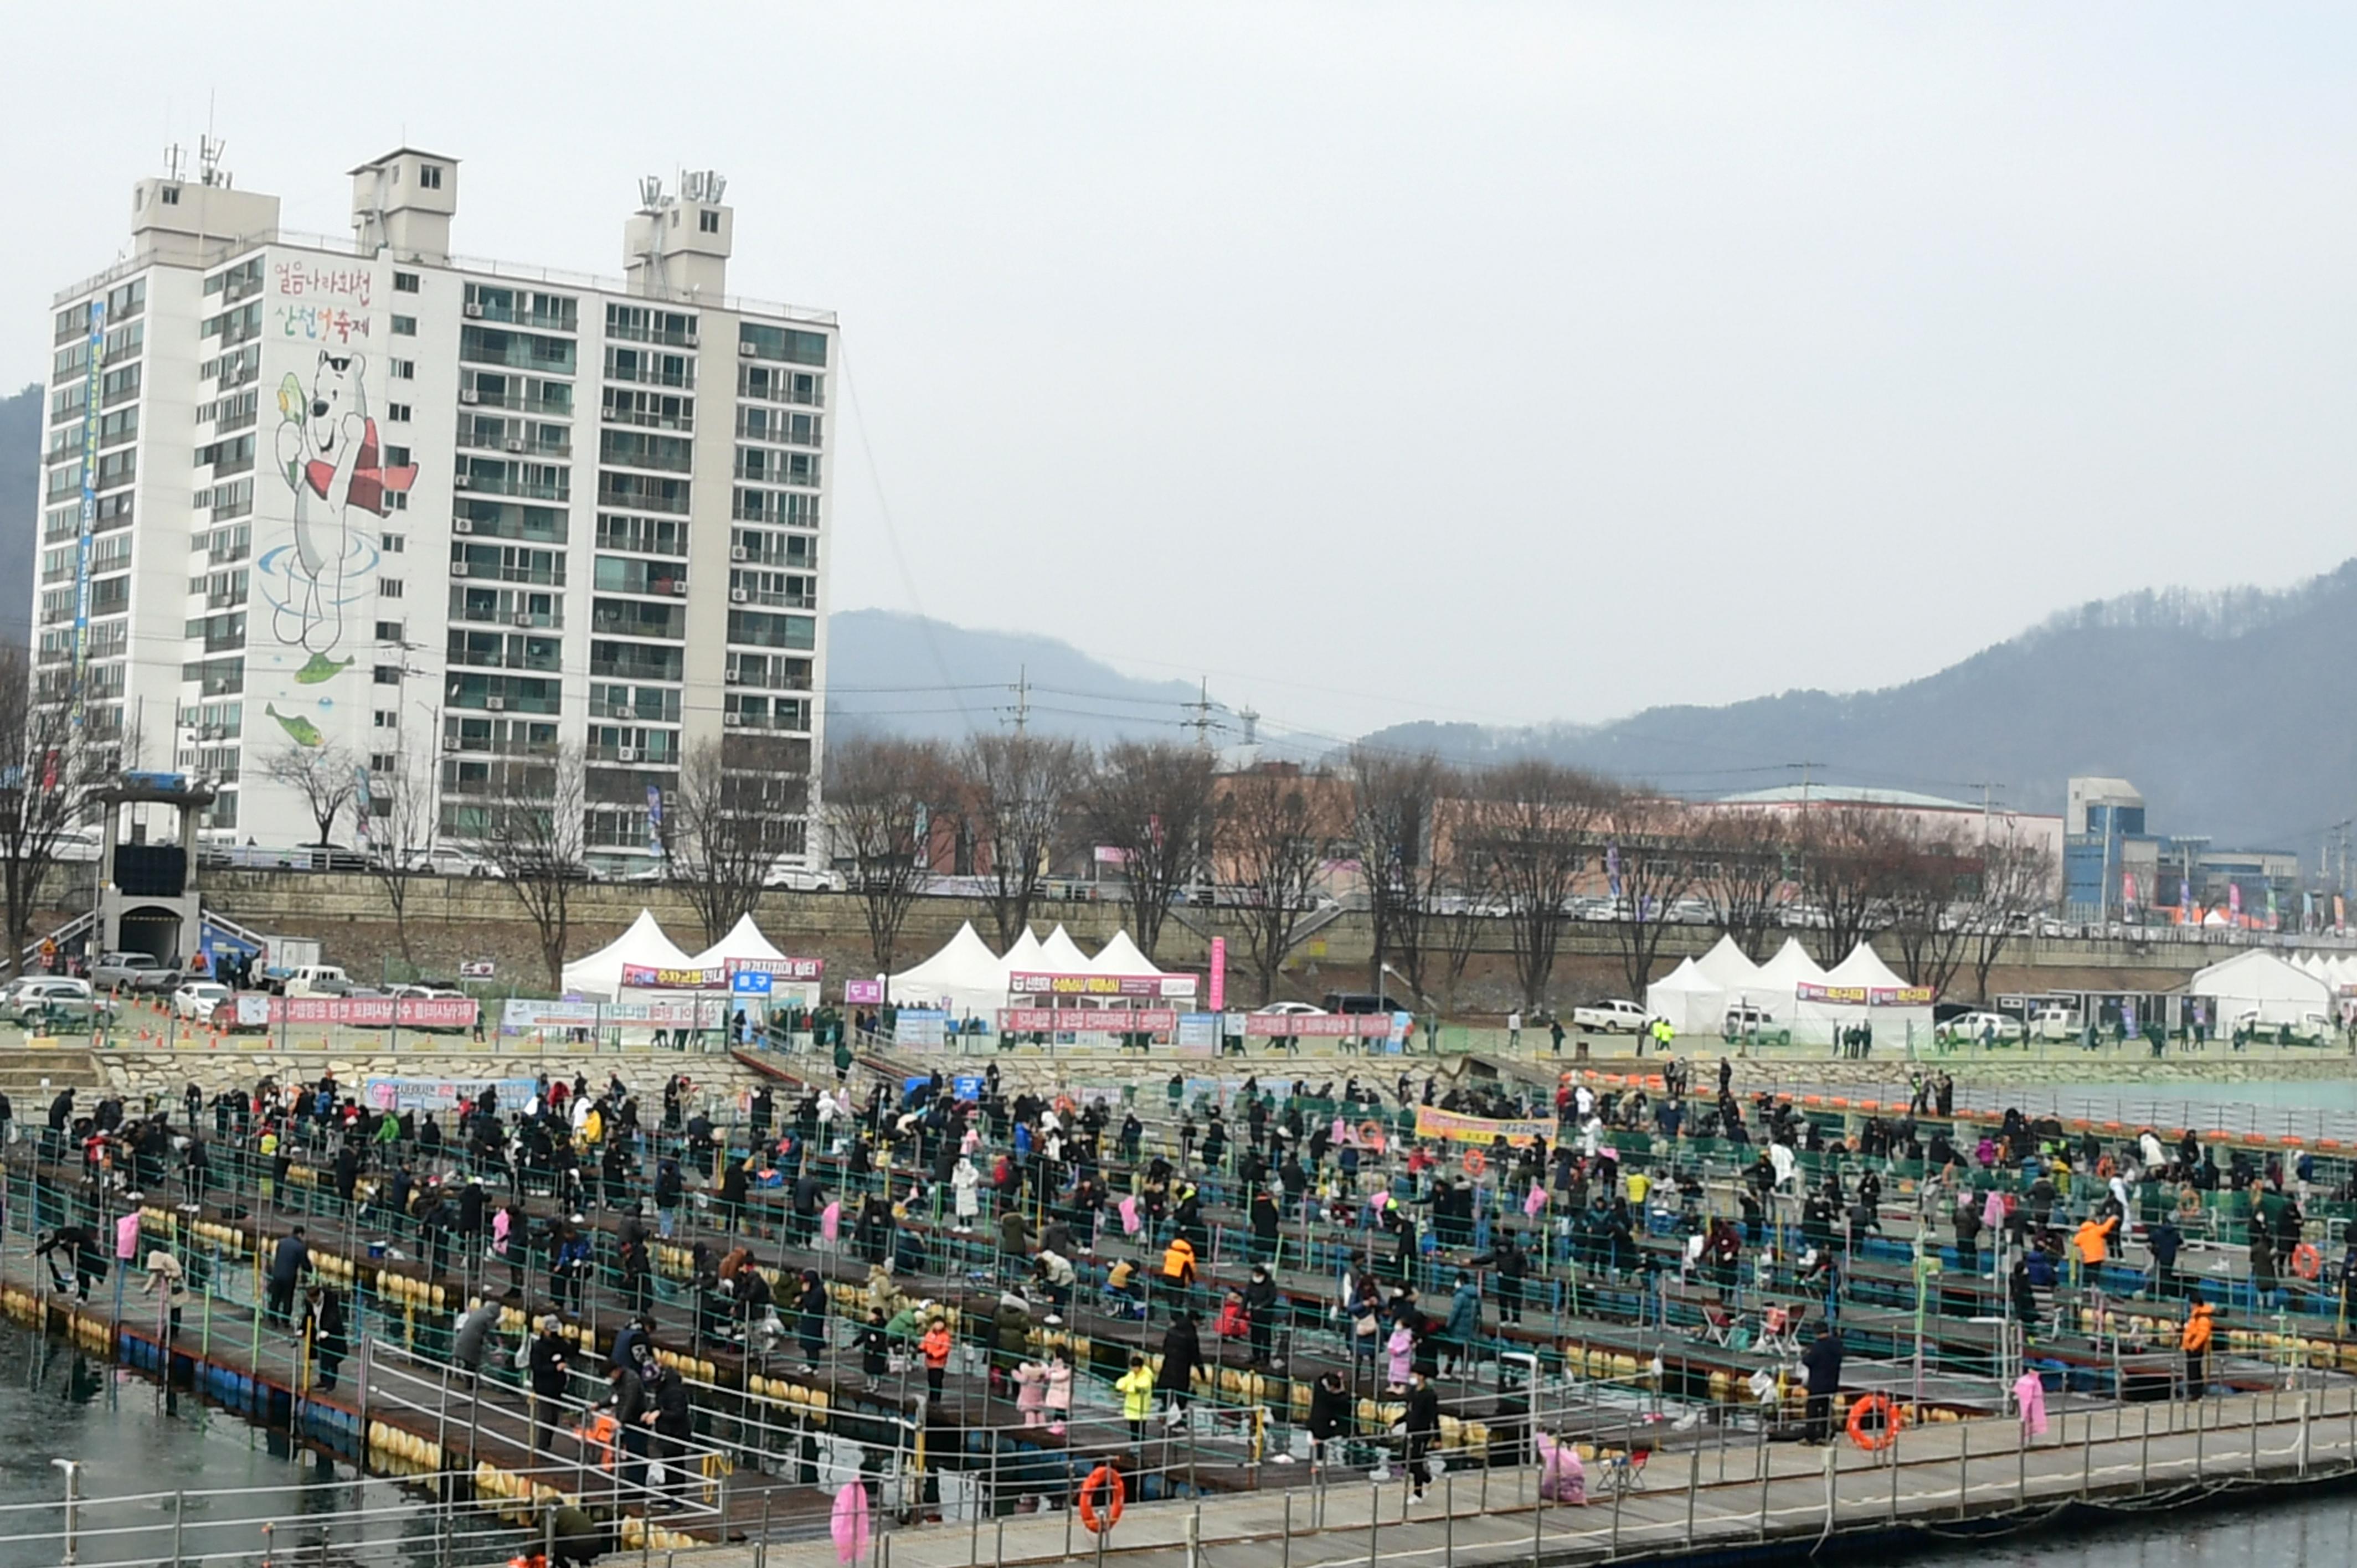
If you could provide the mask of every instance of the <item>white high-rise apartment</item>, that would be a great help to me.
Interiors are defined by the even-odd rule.
[[[579,754],[587,858],[608,871],[645,865],[662,833],[651,814],[678,789],[682,759],[711,746],[774,832],[781,864],[802,864],[816,799],[824,683],[825,411],[836,346],[834,315],[731,297],[724,287],[734,220],[716,174],[644,181],[624,234],[624,277],[609,280],[451,255],[457,160],[404,147],[353,169],[350,240],[284,231],[275,198],[234,188],[215,172],[141,180],[134,187],[130,258],[57,295],[36,610],[38,677],[54,695],[81,691],[86,735],[133,767],[172,768],[218,781],[208,841],[290,847],[317,838],[304,788],[281,781],[288,760],[350,762],[372,819],[365,834],[346,816],[338,839],[391,848],[396,815],[459,847],[480,832],[487,801],[552,779],[552,759]]]

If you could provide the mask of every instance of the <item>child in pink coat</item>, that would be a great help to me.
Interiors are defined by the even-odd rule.
[[[1403,1323],[1395,1326],[1386,1344],[1388,1355],[1388,1385],[1394,1390],[1405,1388],[1410,1380],[1415,1346],[1414,1336],[1406,1325]]]
[[[1044,1404],[1050,1432],[1060,1435],[1065,1432],[1072,1400],[1072,1369],[1060,1349],[1049,1360],[1044,1369]]]
[[[1026,1362],[1014,1369],[1013,1376],[1017,1386],[1017,1407],[1021,1413],[1023,1424],[1028,1427],[1040,1426],[1044,1422],[1045,1385],[1048,1375],[1047,1368],[1036,1362]]]

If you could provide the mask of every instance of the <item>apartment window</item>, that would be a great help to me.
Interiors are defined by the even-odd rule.
[[[380,665],[373,667],[373,682],[379,685],[399,685],[403,678],[402,668],[397,665]]]
[[[375,710],[373,714],[373,726],[379,729],[396,730],[399,726],[399,716],[397,711]]]
[[[404,596],[404,582],[400,579],[381,576],[379,583],[379,593],[382,597],[395,598]]]
[[[699,212],[699,229],[702,233],[717,233],[720,228],[718,212],[707,209]]]
[[[393,335],[415,337],[417,328],[416,318],[413,316],[395,314],[391,317],[391,330]]]
[[[396,358],[390,361],[392,378],[401,380],[414,380],[415,362]]]
[[[397,770],[397,756],[392,753],[371,753],[369,760],[371,772],[379,774],[392,774]]]
[[[393,288],[396,293],[416,294],[420,292],[420,283],[419,274],[413,273],[396,271],[393,275]]]
[[[409,509],[409,491],[387,491],[382,494],[382,499],[388,510],[404,510]]]
[[[412,406],[406,403],[390,403],[386,406],[386,418],[389,423],[409,423],[412,416]]]
[[[161,205],[178,205],[180,191],[177,186],[167,185],[161,188],[160,195]]]
[[[383,448],[385,464],[394,467],[405,467],[411,464],[411,449],[403,446],[388,445]]]
[[[399,644],[404,640],[404,623],[401,621],[377,621],[375,625],[375,639],[381,642]]]
[[[417,174],[421,188],[441,189],[443,171],[439,166],[428,164],[421,164]]]
[[[382,548],[385,553],[405,553],[405,535],[394,533],[388,533],[382,536]]]

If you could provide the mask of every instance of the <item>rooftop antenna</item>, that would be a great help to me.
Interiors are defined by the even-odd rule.
[[[185,166],[185,150],[182,145],[176,143],[167,145],[164,156],[165,177],[168,183],[181,184]]]
[[[199,184],[208,187],[230,185],[230,177],[221,167],[221,161],[225,149],[225,140],[214,137],[209,133],[199,137]]]

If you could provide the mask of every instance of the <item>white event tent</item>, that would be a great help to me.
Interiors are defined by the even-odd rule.
[[[2210,1016],[2220,1029],[2231,1029],[2244,1015],[2255,1013],[2261,1025],[2299,1024],[2314,1014],[2330,1021],[2338,1016],[2336,990],[2328,979],[2311,973],[2274,953],[2255,948],[2201,970],[2188,982],[2188,993],[2211,1000]]]
[[[1933,1026],[1933,1007],[1928,1003],[1918,1005],[1884,1005],[1857,1004],[1821,1000],[1799,1000],[1794,1004],[1795,1031],[1813,1040],[1863,1024],[1871,1026],[1886,1044],[1903,1044],[1912,1037],[1929,1042]],[[1819,983],[1829,987],[1889,991],[1906,989],[1907,982],[1889,967],[1869,943],[1860,943]]]
[[[694,962],[671,940],[651,912],[643,908],[628,929],[608,946],[564,965],[561,978],[564,993],[603,1002],[616,1001],[621,993],[621,974],[626,964],[684,969]]]
[[[889,977],[887,994],[895,1005],[920,1008],[942,1008],[957,1015],[991,1014],[1006,1004],[1006,972],[1000,958],[992,951],[967,921],[942,949],[914,967]]]
[[[1669,976],[1648,986],[1644,1004],[1649,1016],[1664,1018],[1679,1036],[1717,1034],[1722,1025],[1727,992],[1692,958],[1686,958]]]

